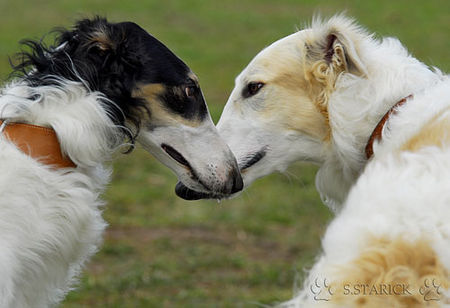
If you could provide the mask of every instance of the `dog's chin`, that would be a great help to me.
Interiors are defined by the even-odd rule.
[[[214,199],[219,200],[229,197],[227,196],[222,194],[207,192],[200,192],[193,190],[189,188],[181,182],[176,183],[175,191],[176,195],[181,198],[185,200],[194,201],[192,200],[209,199]]]

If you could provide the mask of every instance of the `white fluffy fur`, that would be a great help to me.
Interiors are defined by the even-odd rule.
[[[59,86],[31,88],[22,83],[13,83],[3,90],[0,99],[0,110],[1,118],[53,127],[61,141],[63,150],[78,166],[75,170],[68,172],[64,169],[54,170],[31,158],[19,150],[3,136],[0,136],[0,233],[0,307],[46,307],[55,305],[62,300],[73,284],[84,262],[97,250],[101,240],[101,235],[106,225],[101,216],[103,202],[98,198],[109,178],[110,170],[101,166],[112,154],[121,141],[116,129],[101,107],[100,94],[87,92],[79,83],[64,81]],[[39,98],[34,100],[28,98],[34,96]]]
[[[319,280],[326,278],[330,284],[336,279],[336,273],[342,266],[350,263],[371,247],[367,244],[373,236],[393,240],[400,238],[412,243],[418,240],[427,240],[445,269],[450,272],[450,143],[441,148],[436,145],[426,147],[416,152],[400,151],[400,147],[422,127],[424,123],[442,110],[446,110],[441,117],[450,122],[450,81],[447,80],[416,95],[415,99],[407,103],[390,121],[382,142],[375,147],[375,157],[366,167],[356,183],[352,188],[340,212],[327,229],[322,242],[323,252],[303,283],[303,288],[293,300],[282,305],[286,307],[357,307],[350,304],[338,304],[314,300],[315,294],[310,289],[317,277]],[[423,302],[423,306],[428,304],[440,307],[450,307],[450,290],[441,285],[441,301],[431,303]]]
[[[0,133],[0,307],[52,307],[61,301],[73,285],[82,266],[99,247],[106,224],[101,217],[102,204],[100,196],[110,178],[110,169],[103,166],[123,142],[124,136],[108,114],[108,107],[102,104],[114,104],[100,93],[87,91],[81,83],[55,78],[56,85],[31,87],[23,81],[16,81],[5,87],[0,94],[0,118],[10,122],[27,123],[54,128],[63,152],[76,164],[76,168],[55,170],[26,155]],[[168,143],[182,151],[192,168],[197,171],[197,177],[212,188],[219,189],[235,176],[229,170],[238,168],[231,152],[219,136],[209,115],[194,127],[171,120],[159,127],[143,127],[137,139],[144,148],[169,167],[186,183],[196,187],[201,186],[188,169],[163,152],[160,144]]]
[[[283,306],[292,307],[356,307],[355,302],[316,301],[310,288],[316,280],[326,278],[330,284],[343,275],[338,271],[371,249],[369,238],[377,238],[392,241],[399,239],[414,245],[415,241],[425,241],[444,268],[444,279],[449,279],[450,267],[450,144],[431,144],[413,152],[403,150],[402,146],[439,113],[443,122],[450,123],[450,80],[437,69],[431,69],[410,55],[396,38],[375,39],[351,20],[341,16],[336,16],[327,21],[315,20],[311,27],[276,42],[258,54],[236,80],[236,86],[230,97],[218,125],[219,131],[231,148],[240,163],[262,146],[268,149],[266,157],[243,173],[246,187],[257,177],[282,169],[294,160],[310,160],[321,165],[316,178],[316,185],[325,202],[338,214],[327,230],[322,242],[323,251],[303,284],[303,288],[294,299]],[[337,35],[339,44],[343,45],[347,60],[353,61],[353,66],[339,74],[334,83],[328,85],[326,107],[330,132],[329,139],[317,138],[310,128],[322,128],[321,121],[306,125],[300,123],[314,117],[314,113],[297,114],[308,103],[308,86],[301,87],[312,79],[292,84],[295,77],[309,70],[320,55],[320,49],[313,46],[326,46],[324,42],[330,33]],[[367,164],[364,150],[370,135],[382,116],[397,102],[411,93],[415,97],[391,117],[384,129],[382,142],[374,144],[374,158]],[[249,82],[264,82],[264,86],[254,97],[244,98],[241,94]],[[441,291],[446,293],[436,305],[444,307],[450,306],[450,291],[443,286]],[[323,69],[322,74],[333,74],[333,69]],[[292,126],[293,115],[297,118],[298,127]],[[448,132],[442,132],[442,141],[446,141]],[[377,307],[388,307],[387,301]]]
[[[359,77],[352,74],[341,74],[335,86],[335,91],[331,94],[328,105],[328,111],[332,135],[332,145],[316,178],[316,185],[325,202],[335,209],[339,208],[339,204],[346,198],[349,189],[359,175],[366,162],[364,151],[368,139],[374,128],[384,114],[399,100],[411,94],[416,95],[442,81],[444,77],[439,71],[433,71],[413,57],[408,52],[396,38],[384,38],[380,41],[375,40],[360,28],[356,27],[350,20],[336,17],[325,23],[313,24],[312,31],[324,31],[332,25],[344,32],[354,33],[359,56],[364,66],[365,75]]]

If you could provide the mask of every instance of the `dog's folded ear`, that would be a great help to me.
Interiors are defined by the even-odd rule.
[[[350,19],[342,16],[338,15],[323,23],[320,19],[314,20],[312,27],[306,34],[307,36],[305,44],[304,65],[305,78],[309,81],[311,95],[320,109],[322,113],[327,114],[327,106],[330,93],[334,90],[335,84],[341,74],[346,73],[362,77],[367,76],[367,70],[362,60],[359,55],[359,44],[367,34]]]
[[[114,31],[114,28],[112,24],[108,23],[106,19],[98,16],[92,19],[86,19],[78,21],[73,32],[74,33],[73,37],[79,40],[81,44],[85,46],[89,50],[95,49],[101,52],[114,51],[118,46],[125,38],[123,33],[118,33],[118,31]]]
[[[90,46],[98,49],[101,51],[115,50],[116,46],[116,42],[113,41],[105,29],[100,29],[97,31],[92,33],[90,38],[89,39]]]
[[[322,79],[328,75],[327,81],[334,81],[340,73],[345,72],[360,76],[366,76],[366,69],[358,53],[358,38],[363,34],[363,30],[358,27],[350,20],[341,16],[336,16],[325,24],[316,21],[312,28],[313,37],[311,37],[310,42],[306,44],[306,59],[312,69],[312,73],[318,78]]]
[[[353,74],[358,75],[365,75],[365,68],[358,55],[355,48],[354,43],[341,33],[329,33],[326,38],[326,47],[324,50],[324,58],[327,63],[335,67],[335,69],[341,69]]]

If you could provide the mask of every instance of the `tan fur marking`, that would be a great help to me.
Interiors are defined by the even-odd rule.
[[[346,58],[343,46],[339,43],[337,43],[333,46],[334,52],[330,63],[329,63],[321,57],[324,57],[322,47],[306,44],[305,48],[307,52],[304,62],[305,72],[305,79],[309,81],[308,94],[314,102],[317,108],[324,118],[328,127],[328,132],[324,141],[331,140],[331,127],[329,123],[328,103],[330,95],[335,89],[335,84],[339,76],[342,72],[347,71],[347,67]],[[317,60],[318,55],[321,59]]]
[[[170,125],[183,124],[192,127],[199,127],[202,123],[196,119],[190,120],[184,118],[177,114],[175,114],[166,108],[160,98],[160,94],[162,94],[165,90],[164,85],[160,84],[149,84],[138,87],[133,93],[133,97],[139,97],[145,99],[151,114],[151,120],[152,124],[157,125],[165,125],[172,124]],[[184,95],[180,91],[180,95]]]
[[[425,239],[412,242],[399,238],[394,240],[379,238],[368,241],[366,248],[358,258],[345,266],[339,268],[337,272],[338,279],[331,284],[335,290],[343,290],[345,285],[349,291],[355,286],[364,285],[368,286],[366,290],[371,290],[373,285],[381,291],[382,285],[386,286],[383,292],[368,292],[356,294],[352,294],[336,291],[330,300],[344,307],[406,307],[410,308],[427,307],[437,307],[449,300],[443,297],[444,290],[448,290],[450,286],[450,273],[441,263],[436,253]],[[440,285],[440,293],[434,288],[427,289],[424,284],[427,279],[430,283],[434,278],[436,285]],[[425,295],[426,291],[435,292]],[[389,287],[394,288],[388,293]],[[403,285],[409,292],[404,291]],[[423,299],[427,295],[427,300]]]
[[[284,74],[271,81],[270,84],[275,86],[276,90],[268,95],[274,95],[274,99],[266,98],[267,103],[262,116],[272,119],[276,117],[281,119],[273,122],[283,123],[285,129],[298,131],[305,134],[320,140],[325,139],[328,134],[328,126],[326,120],[316,108],[304,91],[304,85],[305,81],[286,74]]]
[[[318,110],[313,102],[307,93],[309,86],[308,81],[298,72],[301,68],[296,68],[292,65],[290,68],[280,67],[280,73],[274,75],[273,79],[267,80],[264,82],[275,90],[272,90],[265,99],[266,103],[266,108],[264,109],[263,116],[269,118],[280,117],[279,123],[284,123],[285,129],[298,131],[305,134],[320,140],[326,140],[329,135],[329,127],[326,116]]]
[[[103,51],[114,48],[114,43],[112,42],[110,38],[103,29],[100,29],[92,33],[91,38],[91,42],[93,42]]]
[[[298,89],[303,89],[307,88],[308,83],[307,82],[300,74],[296,73],[297,72],[293,73],[286,72],[279,75],[274,78],[274,79],[270,81],[271,84],[275,84],[280,86],[284,88],[289,91],[297,92],[300,90]]]
[[[133,97],[140,97],[144,98],[148,100],[154,100],[161,94],[165,91],[165,87],[161,84],[147,84],[149,85],[144,85],[135,90],[133,94]]]
[[[442,148],[446,146],[450,146],[450,117],[443,118],[441,113],[433,118],[426,124],[422,128],[419,133],[414,136],[410,139],[402,146],[401,150],[406,151],[410,151],[414,152],[428,146],[436,146]],[[450,108],[448,108],[443,112],[449,112]]]
[[[313,101],[317,109],[322,115],[324,117],[328,127],[327,139],[331,139],[331,130],[329,122],[328,105],[328,98],[331,93],[334,89],[334,82],[332,83],[327,76],[328,76],[328,67],[324,61],[319,61],[314,64],[310,69],[306,71],[306,79],[309,80],[308,93],[310,97]]]

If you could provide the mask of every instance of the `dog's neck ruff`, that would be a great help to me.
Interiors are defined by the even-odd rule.
[[[61,168],[75,168],[76,166],[71,159],[62,154],[61,148],[55,132],[53,129],[45,127],[21,123],[11,123],[6,121],[0,120],[0,131],[4,136],[18,147],[21,151],[40,162],[51,166],[58,169]]]
[[[382,132],[385,125],[387,121],[391,115],[396,113],[396,109],[404,104],[410,99],[414,96],[410,95],[406,97],[397,102],[382,118],[377,125],[373,131],[369,139],[365,148],[366,159],[370,159],[373,155],[373,143],[374,143],[376,139],[377,141],[381,140],[382,136]]]

